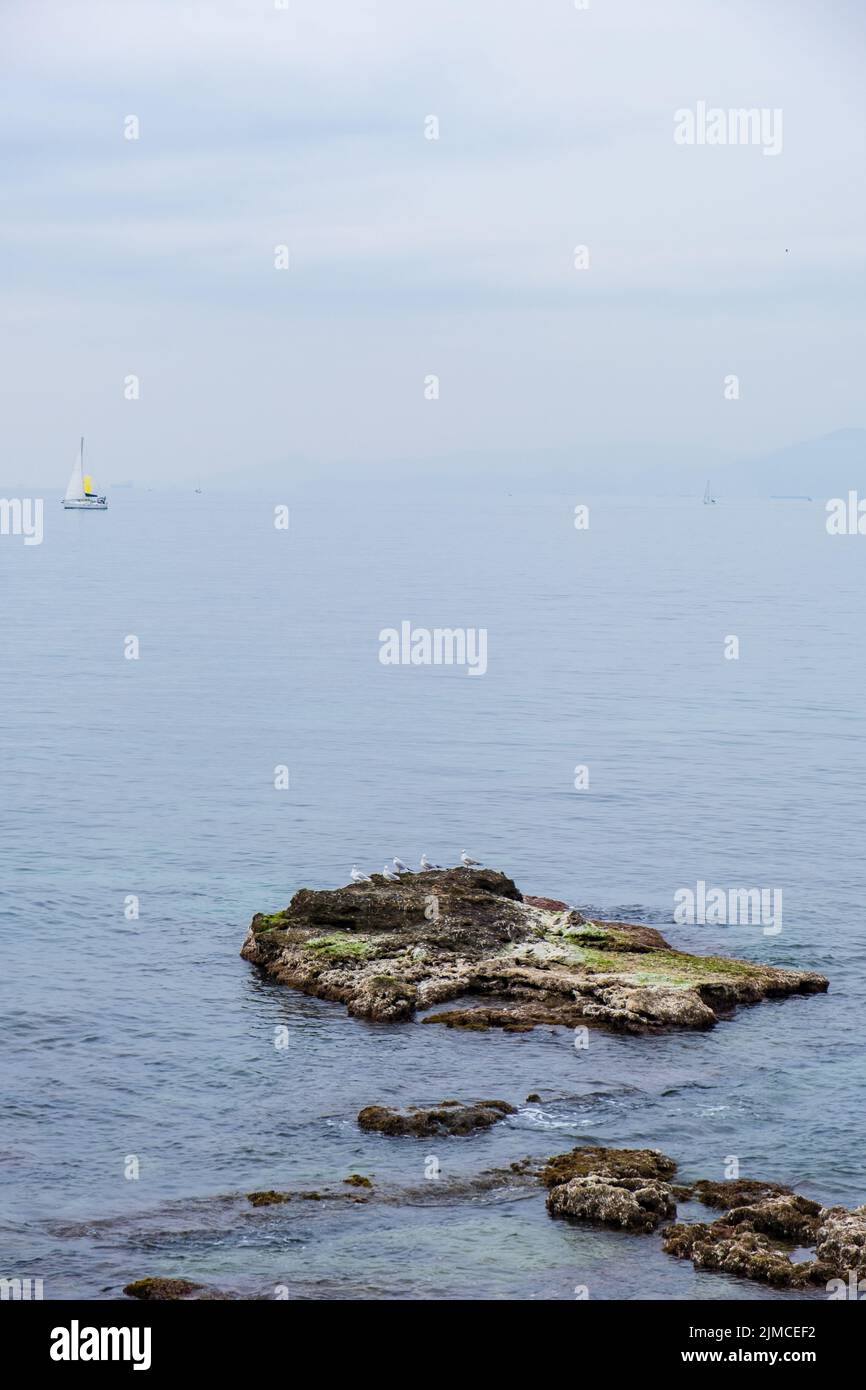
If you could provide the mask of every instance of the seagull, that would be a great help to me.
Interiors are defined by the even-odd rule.
[[[421,871],[430,871],[440,869],[441,866],[434,864],[428,860],[425,852],[421,857],[420,862]]]
[[[364,882],[372,882],[372,879],[367,875],[358,870],[357,865],[353,865],[351,875],[352,880],[357,883]]]
[[[481,867],[483,866],[478,862],[470,858],[464,849],[461,854],[461,861],[464,867],[468,868]]]
[[[394,857],[392,862],[394,867],[398,874],[404,874],[412,872],[407,865],[405,865],[399,858]]]
[[[399,875],[393,871],[386,862],[382,872],[386,880],[395,882],[399,880]]]

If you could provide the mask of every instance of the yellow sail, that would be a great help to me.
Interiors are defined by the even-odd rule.
[[[94,490],[92,484],[92,478],[89,474],[84,476],[83,483],[85,493],[90,493]]]

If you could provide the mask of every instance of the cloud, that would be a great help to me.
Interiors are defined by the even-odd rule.
[[[0,93],[7,200],[0,237],[15,338],[2,360],[7,437],[26,466],[38,467],[86,423],[134,473],[154,440],[167,441],[147,467],[183,476],[192,440],[216,473],[246,448],[256,459],[425,457],[474,445],[491,457],[518,438],[531,450],[625,433],[672,447],[718,445],[748,454],[855,419],[856,383],[844,386],[857,332],[849,323],[862,273],[862,193],[855,175],[863,100],[854,82],[863,28],[854,14],[818,24],[810,6],[675,0],[659,8],[634,0],[593,0],[587,12],[557,0],[537,4],[296,0],[283,12],[266,1],[30,3],[7,5],[2,21],[6,74]],[[757,148],[677,148],[672,113],[701,99],[722,105],[784,107],[785,153],[770,161]],[[735,415],[718,411],[723,374],[739,370],[747,384]],[[419,408],[423,375],[434,370],[444,379],[437,415]],[[118,385],[129,370],[142,373],[141,401],[125,403]],[[274,247],[290,247],[290,271],[274,270]],[[574,270],[575,245],[590,247],[590,270]],[[123,139],[127,115],[140,118],[140,140]],[[440,139],[425,140],[425,117],[438,116]]]

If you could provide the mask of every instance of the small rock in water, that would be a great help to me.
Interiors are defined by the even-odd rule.
[[[410,1107],[404,1111],[376,1105],[366,1107],[359,1112],[357,1119],[361,1129],[380,1132],[391,1136],[408,1135],[420,1136],[463,1135],[478,1129],[487,1128],[515,1112],[515,1108],[506,1102],[498,1100],[482,1101],[466,1104],[450,1100],[428,1107]]]
[[[204,1285],[180,1278],[146,1277],[135,1281],[125,1286],[122,1291],[126,1296],[146,1301],[177,1301],[207,1297],[229,1297]]]

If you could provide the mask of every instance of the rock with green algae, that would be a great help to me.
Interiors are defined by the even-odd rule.
[[[792,1189],[780,1184],[747,1178],[716,1180],[700,1180],[691,1185],[689,1194],[706,1206],[728,1210],[764,1200],[769,1197],[790,1194]]]
[[[286,1191],[268,1189],[247,1193],[247,1200],[255,1207],[271,1206],[284,1204],[294,1201],[325,1201],[331,1199],[340,1199],[347,1202],[365,1202],[367,1199],[355,1193],[349,1193],[338,1190],[334,1191],[302,1190]],[[351,1179],[346,1179],[352,1186],[373,1186],[368,1180],[361,1179],[353,1183]]]
[[[764,999],[826,991],[827,979],[812,971],[780,968],[715,956],[697,956],[674,950],[654,928],[619,922],[587,921],[579,912],[524,899],[512,880],[496,870],[459,868],[402,876],[397,884],[373,874],[372,881],[330,890],[300,889],[284,911],[254,918],[240,954],[281,983],[311,995],[341,1003],[356,1017],[389,1023],[404,1022],[425,1011],[424,1021],[470,1030],[497,1028],[518,1033],[542,1024],[573,1026],[585,1023],[629,1034],[708,1028],[732,1008]],[[439,1005],[464,1000],[457,1009],[439,1011]]]
[[[412,1106],[403,1111],[380,1105],[365,1106],[358,1114],[357,1121],[362,1129],[379,1132],[391,1136],[404,1136],[431,1137],[443,1135],[463,1135],[489,1127],[515,1112],[515,1107],[501,1100],[489,1100],[463,1104],[453,1099],[428,1107]]]
[[[254,1191],[247,1194],[247,1200],[255,1207],[275,1205],[290,1202],[295,1194],[270,1189]]]
[[[549,1158],[539,1174],[540,1182],[551,1189],[577,1178],[592,1177],[609,1178],[614,1180],[637,1179],[652,1181],[668,1181],[678,1169],[675,1160],[656,1149],[613,1148],[597,1146],[582,1146]]]

